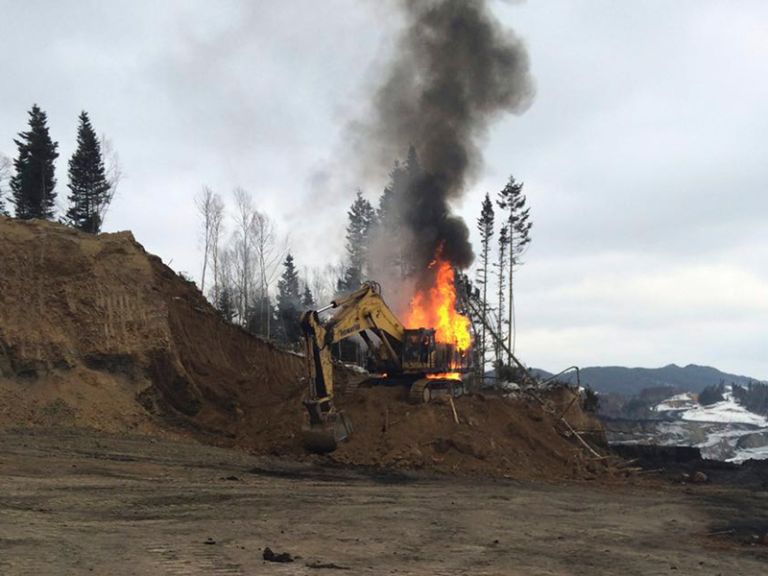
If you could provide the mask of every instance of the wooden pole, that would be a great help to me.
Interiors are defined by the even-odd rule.
[[[456,424],[459,424],[459,420],[454,401],[452,396],[449,396],[449,402],[452,409],[454,420]]]

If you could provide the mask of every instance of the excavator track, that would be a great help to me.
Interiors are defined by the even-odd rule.
[[[457,398],[463,394],[464,390],[462,382],[457,380],[436,378],[430,379],[425,378],[415,381],[410,389],[409,396],[409,402],[413,404],[420,404],[427,403],[439,396],[450,396]]]
[[[431,398],[430,380],[426,379],[419,379],[412,384],[409,394],[409,402],[413,404],[424,404],[429,402]]]

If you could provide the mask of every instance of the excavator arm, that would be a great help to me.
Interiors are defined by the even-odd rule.
[[[304,401],[308,414],[308,423],[302,429],[303,442],[306,449],[318,453],[330,452],[336,449],[338,443],[348,438],[351,433],[351,424],[345,419],[344,414],[336,409],[333,403],[333,369],[330,348],[325,344],[327,332],[321,322],[317,311],[309,311],[304,313],[301,319],[301,325],[304,333],[305,353],[309,386],[308,394]]]
[[[389,363],[398,368],[401,362],[401,350],[405,329],[381,297],[379,284],[367,281],[362,287],[344,298],[333,302],[331,306],[337,310],[326,324],[325,342],[329,345],[356,334],[360,335],[383,363]],[[372,344],[366,332],[374,333],[381,342],[381,345]]]

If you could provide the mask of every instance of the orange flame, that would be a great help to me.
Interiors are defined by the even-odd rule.
[[[467,350],[470,346],[471,342],[469,319],[456,311],[456,298],[453,268],[450,263],[442,259],[439,250],[429,267],[435,269],[433,286],[418,291],[411,300],[408,313],[405,319],[405,325],[411,327],[436,328],[435,338],[437,342],[454,344],[459,351]]]
[[[457,372],[447,372],[445,373],[427,374],[426,377],[428,379],[455,380],[461,380],[461,375]]]

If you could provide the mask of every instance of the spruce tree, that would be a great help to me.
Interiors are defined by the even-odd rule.
[[[51,140],[47,123],[47,115],[35,103],[29,113],[29,131],[18,133],[19,139],[13,139],[18,149],[18,155],[14,162],[15,173],[10,182],[16,217],[22,219],[52,219],[54,215],[56,179],[54,173],[54,162],[58,156],[58,143]]]
[[[376,209],[377,222],[386,233],[390,233],[397,230],[399,219],[396,210],[396,199],[401,196],[403,184],[406,176],[405,170],[399,161],[395,161],[393,169],[389,175],[390,179],[379,199],[377,210]]]
[[[405,278],[406,265],[403,258],[403,251],[399,240],[403,237],[400,231],[401,219],[399,212],[400,201],[404,194],[405,183],[407,177],[405,168],[399,161],[395,161],[394,166],[389,175],[390,179],[379,198],[376,213],[376,225],[372,233],[372,239],[377,242],[379,259],[373,272],[380,278],[397,277]]]
[[[398,209],[404,198],[412,194],[414,188],[424,176],[415,148],[410,145],[405,162],[395,161],[393,169],[389,175],[389,182],[379,199],[379,205],[376,213],[378,222],[387,230],[397,232],[400,225],[400,216]]]
[[[400,209],[408,203],[407,199],[414,196],[414,188],[423,180],[424,174],[414,147],[410,146],[405,162],[395,161],[393,169],[390,173],[388,183],[379,199],[376,218],[380,233],[380,237],[383,241],[379,248],[384,250],[384,255],[393,271],[387,269],[382,272],[388,275],[394,273],[399,274],[401,278],[405,278],[413,272],[413,263],[407,244],[404,240],[401,227],[403,218]]]
[[[66,216],[69,223],[77,229],[96,234],[101,230],[101,209],[107,200],[110,189],[110,184],[106,178],[105,167],[98,138],[92,127],[87,113],[83,111],[79,117],[79,125],[77,139],[77,148],[69,161],[69,187],[71,191],[69,198],[70,206]]]
[[[347,261],[343,279],[339,279],[338,285],[339,291],[346,291],[358,289],[366,275],[369,244],[372,230],[376,223],[376,212],[370,202],[363,197],[359,190],[348,214],[348,222],[346,234],[346,243]]]
[[[302,294],[302,298],[301,302],[304,309],[311,309],[315,307],[315,301],[312,293],[310,288],[308,284],[305,284],[304,290]]]
[[[494,231],[494,211],[493,204],[488,194],[486,194],[482,204],[481,214],[477,221],[477,225],[481,240],[480,266],[478,270],[478,282],[482,287],[482,298],[481,305],[484,322],[483,323],[480,341],[480,361],[484,371],[486,348],[486,322],[485,320],[488,316],[488,304],[487,293],[489,277],[490,249],[490,244]]]
[[[509,228],[509,244],[508,311],[509,332],[508,337],[508,347],[513,354],[515,350],[516,334],[514,300],[514,271],[522,264],[521,257],[528,247],[531,240],[530,233],[532,225],[530,218],[530,209],[527,205],[527,201],[523,191],[523,183],[515,180],[514,176],[510,176],[508,183],[499,193],[498,206],[507,212],[506,221]]]
[[[278,284],[278,316],[282,329],[282,333],[286,341],[290,343],[297,342],[300,337],[299,315],[302,307],[298,272],[295,265],[293,256],[288,253],[283,264],[284,269]]]
[[[220,291],[216,304],[216,308],[224,319],[228,322],[232,323],[235,316],[235,308],[231,292],[228,286],[224,286]]]
[[[422,186],[426,175],[420,163],[415,147],[412,144],[409,148],[404,168],[404,177],[402,187],[402,193],[412,198],[418,197],[418,187]],[[417,265],[414,259],[414,254],[409,244],[400,240],[400,256],[399,260],[401,268],[401,277],[405,278],[413,274]],[[421,267],[421,262],[417,264]]]
[[[497,337],[495,344],[495,358],[497,369],[502,366],[504,362],[502,344],[504,340],[504,312],[506,296],[505,290],[508,261],[508,250],[509,244],[508,225],[503,225],[500,231],[499,238],[498,260],[495,264],[497,279],[497,323],[496,327]]]

